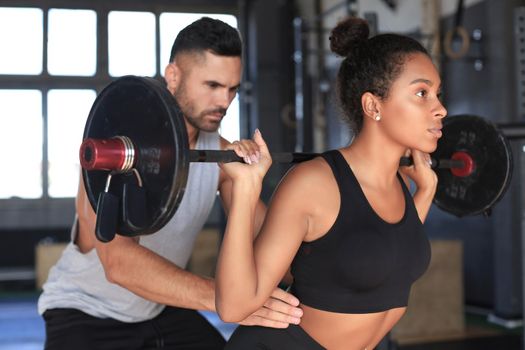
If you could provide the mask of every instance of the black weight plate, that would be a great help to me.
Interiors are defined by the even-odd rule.
[[[127,136],[133,143],[137,153],[135,167],[140,174],[145,191],[147,214],[145,220],[142,216],[140,221],[146,224],[143,228],[128,227],[123,220],[122,203],[120,203],[117,233],[127,236],[131,236],[154,233],[164,226],[174,214],[182,198],[186,184],[189,164],[187,134],[182,114],[173,96],[161,83],[151,78],[131,76],[125,76],[109,84],[97,97],[91,109],[85,128],[83,138],[107,139],[116,136]],[[108,171],[83,171],[84,183],[89,200],[95,211],[99,194],[104,190]],[[124,182],[138,182],[132,172],[125,174],[116,174],[111,179],[110,192],[122,198]]]
[[[478,116],[470,115],[460,115],[445,118],[443,124],[443,137],[439,140],[437,149],[431,156],[436,159],[450,159],[455,152],[460,151],[468,153],[473,159],[475,163],[475,170],[469,175],[465,177],[454,176],[449,169],[436,169],[438,183],[434,203],[443,210],[459,217],[484,213],[489,213],[492,206],[502,198],[510,182],[512,171],[512,154],[508,142],[495,125]]]

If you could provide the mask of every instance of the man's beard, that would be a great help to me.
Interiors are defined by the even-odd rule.
[[[220,113],[223,117],[226,113],[226,109],[222,108],[218,108],[206,110],[196,115],[195,107],[192,102],[187,96],[185,87],[183,81],[181,86],[174,94],[175,99],[176,99],[181,110],[187,122],[196,129],[208,132],[213,132],[217,131],[220,126],[220,121],[208,123],[205,122],[205,116],[208,114]]]

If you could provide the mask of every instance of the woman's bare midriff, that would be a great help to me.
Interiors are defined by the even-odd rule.
[[[392,309],[382,312],[362,314],[351,314],[328,312],[301,305],[304,312],[301,321],[300,326],[313,338],[324,347],[330,350],[372,350],[382,338],[386,335],[405,312],[405,307]]]

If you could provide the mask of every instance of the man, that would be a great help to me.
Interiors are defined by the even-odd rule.
[[[171,221],[158,232],[152,235],[132,238],[118,235],[110,243],[101,243],[95,238],[94,230],[96,218],[88,200],[81,180],[76,201],[77,219],[72,231],[72,239],[57,264],[52,268],[39,301],[39,311],[46,321],[46,349],[136,349],[160,347],[174,349],[222,349],[225,340],[196,310],[214,310],[215,289],[213,280],[195,275],[183,270],[189,258],[195,237],[205,223],[218,188],[226,213],[230,206],[232,181],[214,164],[192,163],[183,200]],[[165,79],[169,90],[176,98],[185,117],[190,148],[207,149],[233,149],[248,162],[255,157],[256,148],[251,141],[244,140],[233,145],[218,135],[217,129],[240,84],[242,43],[237,31],[223,22],[203,17],[182,30],[174,42],[169,63],[165,70]],[[277,327],[287,327],[289,323],[298,323],[301,315],[297,299],[277,288],[272,296],[262,308],[241,323]],[[261,225],[265,212],[265,206],[260,200],[257,209],[257,224]]]

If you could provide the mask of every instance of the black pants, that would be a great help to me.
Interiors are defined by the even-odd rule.
[[[45,350],[52,350],[106,350],[160,349],[223,349],[225,341],[219,332],[201,315],[197,311],[171,307],[166,307],[163,312],[151,320],[135,323],[126,323],[111,319],[102,319],[91,316],[74,309],[57,309],[47,310],[43,316],[45,321],[46,337]]]
[[[239,326],[234,332],[226,345],[225,350],[244,350],[248,349],[271,350],[300,350],[322,350],[324,348],[312,338],[299,326],[290,324],[287,329],[277,329],[255,326]]]

